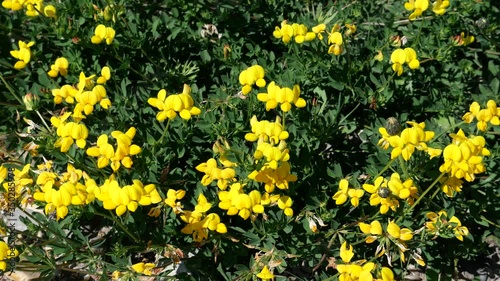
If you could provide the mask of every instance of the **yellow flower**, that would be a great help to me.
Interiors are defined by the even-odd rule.
[[[31,47],[35,44],[32,40],[28,43],[22,42],[24,41],[20,41],[18,42],[19,50],[14,50],[10,51],[11,56],[19,60],[14,66],[14,68],[19,70],[25,68],[28,62],[29,63],[31,59],[31,52],[30,47]]]
[[[52,5],[46,5],[44,9],[44,15],[47,17],[56,19],[57,17],[57,12],[56,8]]]
[[[285,215],[288,216],[293,216],[293,211],[290,207],[292,206],[292,199],[288,196],[281,196],[278,201],[278,207],[283,210]]]
[[[104,66],[101,71],[101,75],[97,80],[97,84],[105,84],[111,77],[111,72],[109,67],[108,66]]]
[[[17,11],[22,9],[23,7],[24,0],[5,0],[2,2],[2,6],[7,9],[9,9],[12,11]]]
[[[154,263],[147,263],[141,262],[133,265],[131,267],[135,272],[139,273],[149,276],[153,275],[152,274],[152,269],[156,268]]]
[[[281,22],[281,28],[276,26],[274,31],[273,34],[274,37],[282,40],[285,44],[289,43],[294,34],[294,31],[292,25],[287,24],[287,21],[285,20]]]
[[[111,27],[107,27],[102,24],[99,24],[96,28],[94,33],[95,35],[91,38],[91,42],[94,44],[100,44],[104,39],[109,46],[112,42],[115,36],[115,30]]]
[[[352,245],[348,245],[346,241],[344,241],[340,249],[340,256],[342,260],[346,263],[350,262],[350,261],[354,255]]]
[[[359,223],[358,225],[360,229],[364,234],[370,235],[366,237],[365,242],[367,243],[371,243],[378,239],[378,237],[382,235],[383,232],[382,227],[379,221],[374,221],[369,224],[365,223]]]
[[[410,20],[413,20],[422,15],[423,12],[427,9],[429,5],[429,1],[427,0],[407,0],[409,1],[404,4],[405,9],[409,11],[413,11],[413,12],[409,17]]]
[[[68,72],[68,69],[69,63],[67,59],[63,57],[60,57],[59,59],[58,57],[53,65],[51,65],[51,69],[48,73],[49,76],[54,78],[58,76],[58,74],[61,74],[62,76],[66,76]]]
[[[161,110],[157,114],[156,119],[159,121],[164,121],[166,118],[173,119],[177,116],[177,112],[182,119],[188,120],[194,115],[198,115],[202,112],[200,109],[194,106],[194,102],[190,94],[192,89],[186,84],[184,84],[183,92],[179,94],[167,95],[167,92],[162,88],[158,93],[157,98],[148,98],[148,104]]]
[[[397,224],[391,221],[389,221],[389,223],[387,227],[387,232],[394,238],[399,239],[403,241],[407,241],[412,239],[413,238],[413,234],[411,230],[407,228],[405,228],[401,229]]]
[[[7,267],[7,260],[13,258],[17,257],[19,254],[18,250],[14,248],[14,249],[9,247],[4,241],[0,241],[0,271],[6,271]]]
[[[24,3],[26,10],[26,15],[32,17],[37,16],[39,15],[39,11],[43,11],[43,0],[29,0],[31,1],[26,1],[25,5]]]
[[[242,92],[245,96],[246,95],[252,90],[252,86],[255,84],[260,88],[265,87],[266,83],[264,79],[265,73],[265,71],[263,67],[259,65],[253,65],[242,71],[239,75],[239,81],[242,86]]]
[[[433,5],[432,9],[435,14],[440,15],[442,15],[447,11],[445,10],[449,7],[450,3],[448,0],[437,0]]]
[[[335,25],[332,29],[332,31],[329,35],[328,39],[328,43],[330,44],[328,51],[329,54],[339,55],[342,53],[343,49],[342,47],[343,43],[342,35],[339,31],[334,31],[335,29]]]
[[[471,123],[475,118],[478,121],[477,126],[478,129],[483,132],[487,130],[489,122],[492,125],[496,126],[500,125],[500,109],[494,100],[488,100],[486,109],[481,109],[479,103],[474,102],[470,105],[469,112],[465,113],[462,119],[467,123]]]
[[[274,279],[274,276],[270,271],[267,265],[265,266],[264,266],[260,273],[259,272],[256,276],[261,279],[264,280],[270,280]]]

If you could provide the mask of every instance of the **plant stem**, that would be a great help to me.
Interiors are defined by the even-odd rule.
[[[115,222],[125,233],[137,243],[141,243],[142,242],[138,238],[128,231],[128,230],[124,224],[113,216],[111,213],[111,215],[107,215],[99,212],[95,212],[95,214],[111,220]]]
[[[399,217],[396,221],[397,222],[398,222],[405,217],[406,217],[406,215],[412,211],[425,196],[439,181],[445,174],[446,173],[441,173],[431,185],[424,191],[410,208],[405,211],[404,211],[403,215]],[[429,201],[430,203],[430,200]]]

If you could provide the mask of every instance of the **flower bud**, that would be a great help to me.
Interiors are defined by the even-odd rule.
[[[47,17],[56,19],[57,18],[57,14],[56,9],[53,5],[46,5],[44,9],[44,15]]]
[[[378,55],[375,55],[374,59],[378,61],[382,61],[384,58],[382,51],[379,50],[377,54]]]
[[[391,46],[398,48],[401,47],[401,40],[400,36],[392,36],[390,40],[391,42]]]
[[[401,132],[401,127],[399,122],[396,118],[392,117],[390,117],[386,120],[385,129],[386,129],[388,134],[392,136],[397,135]]]
[[[23,101],[25,106],[28,111],[32,111],[37,109],[38,108],[39,100],[40,100],[38,96],[36,94],[28,93],[23,97]]]

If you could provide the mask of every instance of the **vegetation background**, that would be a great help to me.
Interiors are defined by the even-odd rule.
[[[466,0],[450,2],[441,15],[432,9],[448,1],[243,1],[232,0],[168,1],[3,1],[0,13],[0,105],[0,132],[4,218],[13,204],[33,220],[22,219],[29,229],[16,232],[3,223],[7,246],[2,246],[1,260],[7,262],[10,247],[16,246],[15,271],[37,271],[44,280],[79,278],[134,280],[147,274],[154,278],[192,280],[371,280],[403,280],[415,266],[431,281],[463,278],[464,264],[473,264],[475,278],[495,276],[494,252],[498,250],[499,224],[499,119],[500,11],[497,1]],[[471,180],[439,170],[450,159],[445,152],[430,158],[428,147],[443,150],[458,139],[466,142],[477,158],[469,163],[463,150],[458,157]],[[303,105],[295,92],[290,111],[269,104],[272,81],[281,88],[299,86]],[[405,160],[402,155],[391,156],[403,130],[419,127],[418,140],[403,145],[414,149]],[[158,114],[168,108],[159,92],[163,88],[170,95],[185,92],[192,98],[172,106],[179,115],[171,120]],[[397,67],[394,50],[413,48],[419,67],[404,63]],[[401,182],[385,196],[374,180],[382,176],[386,186],[396,172]],[[397,201],[386,214],[371,200],[375,195]],[[384,232],[364,231],[361,224],[379,221]],[[285,43],[287,24],[305,24],[308,34],[299,26],[292,27],[290,42]],[[265,132],[257,133],[251,117],[278,125],[260,124]],[[70,203],[65,203],[62,186],[71,183]],[[447,212],[432,223],[431,214],[443,210]],[[10,186],[16,186],[15,201],[8,198]],[[256,133],[259,144],[248,140],[248,132]],[[107,136],[112,151],[104,149],[103,135]],[[458,186],[446,181],[451,178],[463,178]],[[409,197],[396,192],[404,188],[412,191]],[[235,213],[223,208],[225,197]],[[406,121],[425,122],[425,129]],[[385,127],[393,142],[378,129]],[[131,188],[142,199],[133,201]],[[465,139],[456,136],[460,128],[465,132]],[[486,111],[473,110],[473,101]],[[64,56],[69,65],[55,62]],[[415,15],[425,2],[428,8]],[[113,29],[96,30],[100,24]],[[260,65],[264,72],[248,67]],[[354,261],[348,245],[354,246]],[[207,160],[215,158],[215,169]],[[110,187],[115,180],[120,190]],[[287,130],[288,139],[278,133]],[[261,171],[260,180],[251,177]],[[468,111],[474,120],[463,117]]]

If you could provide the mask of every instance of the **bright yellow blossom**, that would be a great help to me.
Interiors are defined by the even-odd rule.
[[[429,1],[427,0],[407,0],[409,1],[404,4],[405,9],[412,12],[409,17],[410,20],[413,20],[422,15],[423,12],[427,9],[429,5]]]
[[[107,27],[102,24],[99,24],[96,28],[94,34],[95,35],[91,38],[91,42],[94,44],[100,44],[104,39],[109,46],[112,42],[115,36],[115,30],[111,27]]]
[[[14,68],[19,70],[25,68],[28,63],[30,62],[31,58],[31,52],[30,47],[31,47],[36,43],[32,41],[31,40],[28,44],[22,41],[18,41],[19,50],[14,50],[10,51],[11,56],[19,60],[14,66]]]
[[[60,57],[59,59],[58,57],[53,65],[51,65],[51,69],[48,73],[49,76],[54,78],[58,76],[60,73],[62,76],[66,76],[68,73],[68,71],[69,63],[67,59],[63,57]]]

